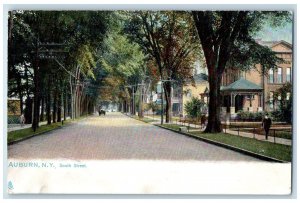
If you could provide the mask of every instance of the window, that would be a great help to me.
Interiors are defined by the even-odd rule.
[[[277,73],[277,83],[282,83],[282,68],[278,68]]]
[[[274,106],[274,99],[273,98],[274,92],[270,92],[269,98],[271,99],[269,99],[270,105],[270,109],[273,110]]]
[[[269,72],[269,83],[274,83],[274,74],[273,69],[270,69]]]
[[[291,82],[291,68],[288,67],[286,70],[286,82]]]
[[[281,95],[278,95],[278,99],[280,102],[281,99]]]

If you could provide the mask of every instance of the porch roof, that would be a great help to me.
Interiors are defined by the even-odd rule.
[[[219,89],[222,91],[261,91],[263,88],[258,85],[247,80],[243,78],[240,78],[240,79],[232,83],[227,86],[223,86]]]

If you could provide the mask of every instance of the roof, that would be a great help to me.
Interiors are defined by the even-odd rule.
[[[283,44],[291,49],[292,49],[292,44],[289,43],[283,40],[277,41],[268,41],[256,40],[257,43],[263,46],[268,46],[266,47],[272,48],[279,44]]]
[[[198,74],[197,74],[193,76],[194,80],[196,83],[207,82],[208,80],[208,76],[206,74],[202,73]]]
[[[232,83],[227,86],[224,87],[224,86],[221,87],[221,91],[229,91],[246,90],[262,90],[262,87],[243,78],[240,78],[240,79]]]

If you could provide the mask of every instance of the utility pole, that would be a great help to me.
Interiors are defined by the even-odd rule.
[[[143,118],[143,103],[144,89],[144,82],[143,79],[141,84],[138,84],[138,86],[140,86],[139,102],[139,117],[142,118]]]
[[[134,91],[134,86],[132,86],[132,99],[133,97],[132,106],[132,115],[135,115],[135,104]]]

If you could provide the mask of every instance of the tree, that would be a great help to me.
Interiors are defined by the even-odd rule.
[[[190,118],[200,118],[202,114],[202,112],[201,111],[205,104],[205,103],[200,100],[200,99],[196,97],[192,97],[190,101],[189,101],[185,104],[184,109],[187,114]]]
[[[21,110],[23,98],[26,97],[26,104],[25,113],[26,121],[31,121],[31,115],[32,97],[34,105],[32,128],[35,130],[38,126],[40,119],[44,112],[44,105],[46,105],[46,112],[48,124],[51,124],[51,119],[55,122],[61,120],[62,110],[64,108],[64,117],[66,117],[65,113],[68,107],[68,101],[75,108],[78,116],[90,111],[96,96],[88,91],[90,80],[95,80],[94,73],[97,57],[95,54],[97,49],[101,47],[109,22],[111,12],[79,11],[12,11],[9,17],[9,58],[8,62],[9,82],[9,95],[13,96],[17,94],[21,102]],[[76,97],[73,102],[66,90],[76,88],[75,94],[71,93],[71,98]],[[54,108],[51,114],[51,104]],[[60,57],[62,54],[66,58]],[[72,104],[76,101],[76,106]],[[40,108],[42,109],[41,115]]]
[[[154,118],[154,114],[158,109],[159,111],[159,108],[158,104],[154,103],[156,102],[151,101],[148,105],[148,108],[151,109],[153,116]]]
[[[156,73],[160,76],[159,80],[163,80],[164,95],[166,99],[166,122],[170,121],[172,113],[171,100],[171,95],[172,81],[183,83],[188,78],[192,78],[193,66],[199,52],[199,47],[196,42],[196,35],[194,27],[192,26],[192,18],[187,12],[171,11],[140,11],[136,12],[128,13],[128,20],[125,24],[125,31],[131,39],[139,44],[143,49],[145,53],[149,55],[149,59],[153,61],[153,65],[152,70],[157,69]]]
[[[281,60],[269,48],[262,46],[255,41],[254,36],[262,27],[265,22],[269,20],[272,25],[276,26],[290,18],[290,12],[271,12],[249,11],[193,11],[192,14],[199,37],[200,42],[205,58],[208,70],[209,94],[209,109],[208,124],[204,132],[210,133],[221,132],[220,111],[220,104],[221,99],[220,94],[220,85],[224,69],[230,67],[235,67],[245,69],[253,68],[254,64],[261,64],[265,73],[265,69],[276,67],[276,63]]]
[[[103,68],[106,73],[106,77],[103,78],[103,86],[107,87],[100,90],[100,96],[102,100],[107,100],[114,101],[122,103],[123,107],[128,105],[127,110],[130,105],[131,113],[135,115],[135,102],[131,96],[137,93],[138,85],[142,83],[144,78],[147,74],[145,70],[145,61],[146,59],[144,54],[137,43],[132,43],[126,36],[122,34],[122,26],[118,15],[116,15],[116,22],[110,30],[110,35],[105,38],[102,52],[98,54],[102,57],[99,65]]]
[[[274,92],[274,102],[277,103],[279,108],[278,109],[274,114],[275,114],[277,119],[283,121],[290,123],[292,122],[292,100],[293,102],[292,95],[292,85],[291,83],[287,83],[285,84]]]

